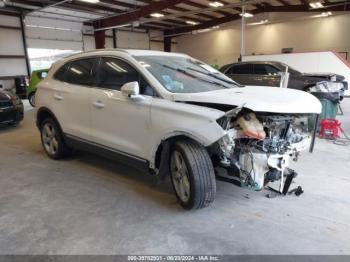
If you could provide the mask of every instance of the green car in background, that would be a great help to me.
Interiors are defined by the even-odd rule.
[[[40,82],[47,76],[49,69],[42,69],[40,70],[36,70],[32,71],[32,73],[29,84],[27,88],[27,97],[31,106],[35,107],[35,95],[37,88],[38,83]]]

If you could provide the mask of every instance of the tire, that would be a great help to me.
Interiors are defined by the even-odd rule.
[[[184,140],[175,143],[171,151],[169,166],[173,188],[177,198],[183,208],[188,210],[204,208],[210,205],[214,201],[216,193],[216,185],[214,169],[210,158],[206,149],[196,142],[189,140]]]
[[[28,96],[28,100],[31,106],[34,107],[35,107],[35,93],[34,92],[32,93]]]
[[[51,158],[56,160],[61,159],[68,155],[69,151],[67,147],[64,142],[62,133],[57,123],[51,118],[46,118],[42,123],[40,127],[41,139],[42,144],[45,151],[47,155]]]

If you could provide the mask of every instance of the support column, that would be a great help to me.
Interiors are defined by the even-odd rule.
[[[95,45],[96,49],[104,49],[105,47],[105,31],[103,30],[99,31],[95,31],[94,33],[95,41]]]
[[[31,68],[28,54],[27,45],[25,29],[25,19],[24,15],[21,15],[20,17],[20,21],[21,29],[22,39],[24,51],[26,63],[26,67],[28,76],[29,78],[31,74]]]
[[[242,12],[241,29],[241,45],[240,56],[239,61],[242,61],[242,58],[245,54],[245,6],[242,6]]]
[[[164,51],[167,52],[171,52],[171,46],[172,38],[170,37],[164,37]]]

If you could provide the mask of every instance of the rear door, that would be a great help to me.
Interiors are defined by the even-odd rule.
[[[62,81],[54,89],[53,96],[54,102],[59,112],[59,120],[63,130],[68,135],[78,138],[89,140],[91,133],[91,112],[90,105],[91,85],[93,81],[94,69],[97,59],[95,58],[83,58],[69,62],[66,69],[62,74],[57,76]]]
[[[279,71],[278,69],[268,64],[260,63],[256,63],[258,64],[253,64],[253,73],[252,77],[255,83],[255,85],[280,87],[278,86],[280,86],[281,75],[280,77]]]
[[[226,70],[225,74],[232,79],[238,83],[244,85],[253,85],[255,84],[254,80],[251,76],[253,72],[252,67],[250,64],[243,63],[245,64],[235,64],[231,66],[228,70]]]

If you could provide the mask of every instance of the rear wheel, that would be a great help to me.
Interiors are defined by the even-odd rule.
[[[28,100],[31,106],[34,107],[35,107],[35,93],[31,93],[28,97]]]
[[[46,153],[50,158],[55,159],[60,159],[67,155],[68,151],[69,151],[64,142],[62,134],[57,124],[53,119],[49,118],[48,118],[43,121],[43,122],[41,126],[41,139],[43,147]]]
[[[214,201],[216,192],[216,184],[214,171],[212,163],[207,151],[202,145],[190,140],[184,140],[176,143],[173,148],[170,159],[170,171],[173,187],[178,200],[185,209],[197,209],[204,208]]]

